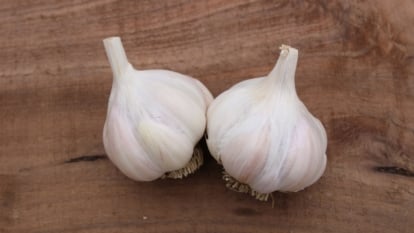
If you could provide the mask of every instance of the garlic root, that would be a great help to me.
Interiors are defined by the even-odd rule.
[[[192,157],[190,161],[188,162],[186,166],[178,170],[173,171],[165,173],[161,178],[181,179],[186,177],[191,174],[192,174],[200,168],[204,162],[203,151],[201,147],[200,146],[196,146]]]
[[[252,189],[249,185],[242,183],[241,183],[227,173],[228,172],[223,171],[223,179],[226,183],[226,187],[229,188],[229,189],[237,192],[249,194],[255,198],[260,201],[267,201],[269,197],[270,196],[273,194],[269,193],[260,193]]]

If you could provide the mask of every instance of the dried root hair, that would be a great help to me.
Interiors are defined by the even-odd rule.
[[[194,150],[192,158],[190,160],[185,167],[182,168],[177,170],[165,173],[161,178],[181,179],[184,178],[198,170],[200,168],[204,161],[203,154],[201,147],[197,145]]]
[[[241,183],[224,171],[223,174],[223,179],[226,183],[226,187],[230,189],[231,190],[242,193],[246,193],[249,194],[254,197],[258,200],[263,201],[267,201],[269,197],[273,197],[271,193],[260,193],[252,189],[249,185]]]

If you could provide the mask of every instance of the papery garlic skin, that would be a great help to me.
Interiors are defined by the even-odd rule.
[[[147,70],[143,71],[135,70],[129,63],[119,37],[112,37],[104,40],[105,49],[112,68],[114,77],[108,107],[107,116],[103,132],[103,139],[105,150],[113,163],[126,175],[132,179],[139,181],[149,181],[159,178],[168,172],[184,168],[192,157],[194,148],[203,135],[206,127],[206,110],[213,98],[207,88],[197,80],[185,75],[165,70]]]
[[[325,130],[320,121],[311,114],[297,96],[295,88],[294,79],[298,57],[298,51],[288,46],[282,46],[279,59],[275,67],[268,76],[246,80],[237,84],[217,97],[210,105],[207,115],[207,132],[208,136],[207,143],[209,149],[214,158],[221,163],[228,174],[240,182],[248,185],[256,192],[265,194],[275,191],[287,191],[294,192],[304,189],[318,180],[324,172],[326,165],[327,136]]]

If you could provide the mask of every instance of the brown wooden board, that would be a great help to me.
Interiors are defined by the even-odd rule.
[[[228,1],[222,0],[114,1],[2,0],[0,6],[0,232],[24,233],[87,232],[98,233],[125,232],[223,232],[227,233],[244,232],[385,232],[389,233],[414,232],[414,2],[410,0],[352,0],[282,1],[258,0]],[[117,35],[122,37],[129,59],[137,69],[161,68],[174,70],[198,78],[216,95],[242,80],[268,74],[278,57],[278,47],[283,43],[298,48],[300,52],[296,81],[298,94],[313,114],[323,122],[328,134],[328,163],[326,172],[319,182],[302,192],[289,194],[274,193],[274,204],[259,202],[246,195],[227,190],[221,178],[221,169],[211,157],[196,175],[184,180],[161,180],[149,183],[140,183],[129,180],[116,169],[106,157],[101,137],[112,80],[112,76],[102,43],[103,38]]]

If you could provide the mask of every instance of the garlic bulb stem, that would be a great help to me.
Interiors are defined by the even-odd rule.
[[[123,72],[127,69],[130,64],[128,60],[122,43],[120,37],[111,37],[103,40],[103,42],[108,59],[113,73],[114,79],[115,80],[117,80],[121,78]]]
[[[282,45],[280,48],[281,52],[278,60],[276,64],[272,70],[269,74],[265,82],[266,85],[274,90],[272,93],[277,93],[280,91],[287,91],[291,93],[296,95],[295,82],[295,75],[298,58],[298,50],[286,45]]]

